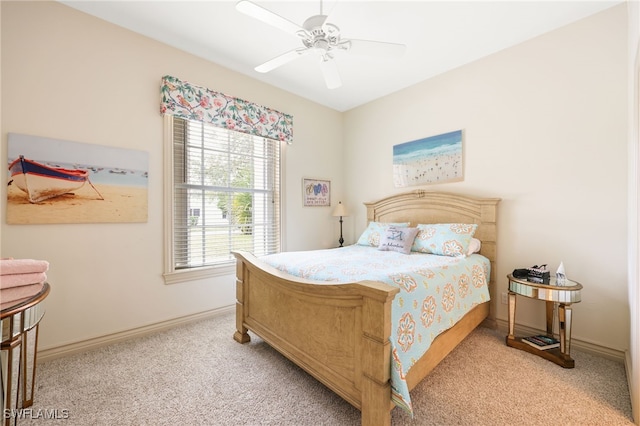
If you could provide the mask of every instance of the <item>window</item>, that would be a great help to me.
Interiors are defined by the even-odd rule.
[[[173,116],[166,116],[168,133],[171,140],[165,152],[171,157],[173,174],[167,200],[167,211],[172,217],[166,224],[171,239],[165,277],[167,283],[200,277],[215,273],[213,267],[235,265],[231,250],[247,250],[258,256],[279,251],[280,245],[280,164],[281,142],[274,140],[222,128],[204,122],[187,120]],[[185,277],[185,273],[190,271],[198,273]],[[171,278],[171,274],[183,275],[179,278]]]

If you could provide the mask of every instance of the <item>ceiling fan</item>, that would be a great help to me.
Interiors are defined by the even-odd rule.
[[[320,14],[309,17],[301,26],[292,22],[285,18],[248,0],[242,0],[236,3],[236,9],[245,14],[300,38],[304,47],[291,50],[276,57],[256,67],[256,71],[263,73],[271,71],[293,60],[306,55],[316,55],[320,61],[320,67],[326,84],[329,89],[340,87],[342,83],[335,61],[335,54],[341,52],[348,52],[354,54],[387,57],[399,57],[404,53],[406,46],[402,44],[365,40],[341,38],[340,30],[337,26],[327,22],[328,16],[322,13],[322,0],[320,4]]]

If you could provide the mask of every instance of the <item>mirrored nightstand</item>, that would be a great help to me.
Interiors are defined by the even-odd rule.
[[[581,302],[581,291],[583,287],[580,283],[566,279],[562,285],[557,285],[556,278],[552,276],[549,284],[541,284],[513,277],[510,273],[507,277],[509,281],[508,306],[509,316],[509,333],[506,337],[507,346],[517,348],[540,356],[565,368],[573,368],[576,364],[570,355],[572,316],[571,304]],[[557,305],[560,347],[543,350],[534,347],[522,341],[521,337],[516,337],[514,333],[516,309],[516,299],[518,295],[546,302],[546,335],[553,337],[554,315],[554,309]]]

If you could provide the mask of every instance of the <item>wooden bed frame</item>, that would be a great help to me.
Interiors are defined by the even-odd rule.
[[[285,356],[361,411],[363,425],[390,425],[392,408],[390,384],[391,354],[389,339],[391,335],[391,303],[399,289],[381,282],[366,281],[333,285],[291,276],[265,264],[249,253],[237,251],[233,253],[237,260],[236,303],[236,325],[235,340],[243,344],[251,340],[248,331],[253,332]],[[418,191],[396,195],[371,203],[366,203],[368,221],[393,222],[410,222],[412,227],[422,223],[478,223],[475,237],[482,241],[481,253],[491,261],[490,301],[477,306],[452,328],[438,336],[428,351],[410,370],[407,377],[409,389],[413,389],[425,376],[475,328],[484,321],[495,328],[495,294],[496,228],[497,198],[477,198],[458,194]]]

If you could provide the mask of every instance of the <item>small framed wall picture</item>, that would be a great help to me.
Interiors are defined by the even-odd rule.
[[[329,180],[307,178],[303,178],[302,186],[303,192],[303,206],[307,207],[325,207],[330,206],[330,188],[331,184]]]

